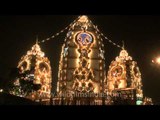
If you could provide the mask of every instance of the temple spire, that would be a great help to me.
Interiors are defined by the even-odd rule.
[[[88,23],[89,21],[88,16],[84,15],[82,15],[78,21],[84,23]]]
[[[36,44],[38,44],[39,43],[38,38],[38,34],[36,37]]]
[[[122,41],[122,48],[124,51],[125,47],[125,43],[126,42]]]
[[[18,64],[17,68],[19,68],[21,74],[25,73],[25,77],[24,77],[21,79],[21,77],[17,77],[16,83],[13,84],[16,84],[15,87],[16,88],[11,91],[13,95],[17,95],[23,97],[36,101],[39,101],[45,99],[47,103],[44,104],[48,104],[49,101],[51,96],[51,86],[52,76],[50,62],[48,58],[46,56],[45,58],[45,53],[43,52],[38,44],[38,34],[36,37],[36,44],[34,44],[31,49],[32,50],[27,51],[27,54],[23,56],[22,57]],[[32,80],[33,82],[32,86],[37,85],[38,85],[38,89],[36,86],[36,90],[33,86],[33,88],[31,88],[28,86],[24,88],[20,81],[22,80],[27,81],[28,79],[28,81]],[[17,86],[19,89],[19,93],[17,94]],[[26,88],[30,90],[26,92]],[[44,81],[46,82],[43,82]],[[27,88],[28,87],[30,88]]]

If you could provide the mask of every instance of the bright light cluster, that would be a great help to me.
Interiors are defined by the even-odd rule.
[[[112,91],[116,89],[124,89],[131,88],[136,89],[136,96],[139,97],[143,98],[143,93],[141,88],[142,86],[141,78],[141,74],[136,62],[132,60],[132,57],[128,55],[128,53],[127,51],[123,49],[118,57],[116,57],[116,60],[111,62],[111,64],[109,68],[106,84],[107,84],[106,91],[108,91],[110,95],[111,93],[112,95]]]
[[[153,61],[152,59],[152,63],[160,65],[160,57],[155,58]]]
[[[111,94],[115,90],[121,90],[136,89],[136,96],[139,98],[143,98],[143,93],[141,88],[142,86],[141,78],[141,74],[136,62],[132,60],[132,58],[124,48],[116,58],[115,60],[110,63],[108,74],[106,79],[106,76],[104,50],[104,46],[102,36],[108,40],[108,38],[103,35],[98,29],[97,26],[93,25],[91,21],[89,20],[87,16],[81,16],[78,20],[71,25],[65,39],[65,43],[63,44],[60,58],[59,67],[57,87],[57,91],[58,95],[64,92],[68,92],[75,93],[73,92],[88,93],[92,92],[95,93],[101,93],[99,92]],[[20,91],[21,86],[20,85],[19,78],[13,83],[20,88],[16,89],[17,93],[13,92],[11,93],[21,97],[25,97],[34,100],[49,100],[51,96],[51,86],[52,76],[50,62],[43,52],[42,52],[40,47],[37,42],[32,48],[26,55],[22,57],[18,65],[21,74],[25,73],[26,71],[30,71],[24,79],[25,80],[30,80],[31,78],[34,80],[34,84],[40,84],[41,86],[40,90],[31,93],[30,95],[26,96],[21,93],[24,91]],[[157,58],[154,62],[154,59],[152,62],[160,64],[160,58]],[[117,47],[122,48],[120,46],[110,40],[108,41]],[[141,100],[137,100],[137,104],[141,104]],[[3,92],[3,89],[0,89],[0,92]],[[146,101],[151,101],[150,99],[146,99]],[[98,100],[97,97],[94,101]],[[69,62],[73,60],[75,62]],[[93,64],[98,64],[97,66]]]
[[[0,89],[0,92],[3,92],[3,89]]]
[[[95,88],[94,83],[93,85],[94,77],[93,70],[91,69],[89,65],[92,63],[90,63],[90,59],[89,57],[92,52],[91,47],[93,45],[94,39],[93,34],[89,33],[85,31],[82,31],[78,33],[75,36],[75,42],[77,46],[77,49],[79,56],[78,68],[74,71],[73,75],[75,80],[72,88],[76,91],[83,92],[95,92],[94,90]]]
[[[41,86],[40,90],[39,90],[36,92],[34,92],[27,96],[23,95],[22,95],[18,93],[19,96],[21,96],[34,100],[38,100],[49,99],[51,94],[51,82],[52,80],[50,62],[47,57],[46,58],[44,52],[42,52],[40,46],[36,43],[32,48],[30,51],[28,51],[26,55],[22,57],[19,63],[18,64],[18,68],[19,68],[21,73],[26,73],[24,72],[29,71],[29,73],[26,77],[26,80],[30,80],[31,78],[35,81],[32,82],[35,84],[40,84]],[[18,86],[19,84],[19,79],[17,79],[14,84]],[[16,94],[16,95],[18,94],[14,93],[12,94]]]
[[[81,16],[79,20],[78,20],[72,25],[67,34],[67,39],[65,39],[65,42],[62,47],[61,58],[60,57],[59,68],[58,77],[59,79],[57,85],[57,91],[60,95],[63,91],[68,92],[75,92],[73,91],[82,92],[93,92],[95,93],[100,92],[102,79],[103,79],[104,75],[102,75],[106,72],[103,72],[105,67],[104,62],[104,58],[103,41],[98,33],[94,31],[94,26],[87,16]],[[71,63],[70,60],[74,61],[74,63]],[[95,62],[96,60],[96,64],[92,63],[92,61]],[[95,54],[93,50],[95,50],[97,54]]]

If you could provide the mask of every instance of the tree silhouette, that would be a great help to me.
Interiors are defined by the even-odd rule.
[[[36,84],[34,83],[35,79],[34,76],[31,76],[32,73],[34,75],[33,69],[25,71],[26,72],[21,73],[19,69],[17,68],[15,69],[13,69],[10,75],[10,79],[9,86],[8,86],[10,91],[14,91],[17,95],[23,95],[24,97],[35,91],[37,91],[41,88],[41,84]],[[19,84],[17,85],[13,84],[18,80]]]

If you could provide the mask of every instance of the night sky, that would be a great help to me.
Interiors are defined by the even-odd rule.
[[[94,24],[98,25],[100,31],[104,33],[108,38],[112,40],[118,44],[122,45],[122,41],[125,41],[125,47],[130,55],[137,62],[141,72],[143,85],[144,95],[153,98],[153,101],[160,102],[160,93],[159,95],[160,87],[160,66],[153,65],[151,62],[154,57],[160,55],[160,16],[136,15],[88,15]],[[33,16],[28,15],[24,16],[20,15],[14,16],[15,15],[9,16],[0,16],[0,78],[7,78],[11,69],[12,68],[16,67],[22,55],[25,55],[28,50],[30,50],[33,45],[36,41],[37,34],[40,41],[41,40],[51,36],[67,26],[75,19],[79,16],[77,15],[31,15]],[[61,49],[64,39],[66,32],[50,41],[40,44],[43,52],[45,52],[46,56],[50,59],[53,73],[53,83],[54,89],[57,80],[58,72],[58,67]],[[107,42],[108,41],[104,39],[105,49],[106,67],[107,71],[110,64],[112,60],[114,60],[117,55],[119,55],[120,49]]]

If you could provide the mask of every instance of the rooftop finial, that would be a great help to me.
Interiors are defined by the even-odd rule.
[[[88,17],[86,15],[82,15],[78,21],[81,22],[88,22]]]
[[[126,42],[122,41],[122,48],[124,51],[125,47],[125,43]]]
[[[36,37],[36,44],[38,44],[39,43],[38,38],[38,34]]]

